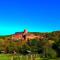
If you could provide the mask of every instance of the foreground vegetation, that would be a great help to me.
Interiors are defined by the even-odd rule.
[[[28,40],[27,42],[19,40],[15,40],[15,41],[11,39],[11,35],[9,36],[0,36],[0,60],[11,60],[12,58],[12,56],[14,60],[16,59],[17,60],[21,59],[19,60],[25,60],[25,58],[29,57],[30,60],[32,60],[30,58],[32,54],[32,56],[33,60],[35,59],[36,60],[59,60],[60,56],[60,31],[55,31],[57,32],[45,33],[33,33],[37,35],[38,35],[38,34],[43,36],[45,38],[41,39],[36,39]],[[22,59],[21,57],[22,55]],[[2,53],[3,53],[3,54],[2,55]],[[3,57],[4,57],[4,58],[3,59]],[[27,58],[27,60],[28,60],[28,59]]]
[[[32,55],[19,55],[7,54],[0,54],[0,60],[60,60],[60,58],[53,59],[47,58],[41,58],[40,55],[37,54],[36,56]]]

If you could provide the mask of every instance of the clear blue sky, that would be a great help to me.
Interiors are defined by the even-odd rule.
[[[0,35],[12,34],[16,32],[23,31],[25,29],[29,30],[27,31],[36,32],[49,32],[53,31],[60,30],[60,0],[0,0]]]

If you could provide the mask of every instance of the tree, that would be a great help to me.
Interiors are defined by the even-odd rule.
[[[60,39],[59,41],[54,43],[52,47],[57,53],[57,56],[60,57]]]

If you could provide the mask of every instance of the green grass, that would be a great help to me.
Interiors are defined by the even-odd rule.
[[[11,60],[11,55],[7,54],[0,54],[0,60]]]
[[[32,60],[34,60],[30,58],[32,57],[28,55],[19,55],[7,54],[0,54],[0,60]],[[35,60],[60,60],[60,59],[45,59],[47,58],[43,59],[45,58],[40,58],[40,56],[36,56]],[[27,59],[27,58],[28,58],[29,59]]]
[[[18,55],[6,54],[0,54],[0,60],[31,60],[31,56],[27,55]],[[40,58],[36,58],[35,60],[42,60]]]

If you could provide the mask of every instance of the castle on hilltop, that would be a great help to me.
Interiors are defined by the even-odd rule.
[[[37,35],[30,33],[25,29],[23,32],[19,32],[12,35],[12,39],[15,40],[27,40],[25,41],[29,40],[34,39],[39,39],[44,38],[42,36],[38,35]]]

